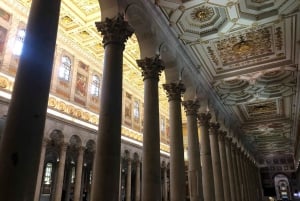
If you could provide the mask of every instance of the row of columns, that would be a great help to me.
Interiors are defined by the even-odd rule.
[[[54,188],[52,194],[53,198],[52,200],[56,201],[60,201],[62,200],[62,196],[64,181],[65,176],[64,175],[66,166],[66,162],[68,145],[67,143],[62,143],[59,147],[59,154],[57,172],[57,176],[56,176]],[[82,184],[82,177],[84,162],[83,164],[84,158],[85,147],[80,147],[78,148],[77,149],[78,153],[76,163],[76,169],[74,193],[74,201],[79,201],[81,200]],[[39,168],[38,175],[37,183],[35,191],[34,201],[39,201],[41,196],[41,187],[43,186],[42,181],[43,183],[43,174],[45,170],[45,164],[46,166],[45,159],[47,145],[51,142],[49,140],[45,139],[44,138],[43,142],[41,155]]]
[[[197,113],[200,106],[197,101],[188,100],[182,102],[186,112],[187,117],[188,139],[188,154],[189,158],[188,165],[189,193],[190,200],[194,201],[203,200],[228,201],[240,201],[261,200],[260,185],[259,176],[259,171],[255,166],[253,161],[246,156],[242,157],[244,155],[241,148],[233,139],[226,135],[225,131],[219,130],[220,126],[218,122],[211,122],[211,115],[209,112],[203,113]],[[170,137],[170,200],[173,201],[185,200],[185,179],[183,151],[182,128],[180,103],[182,94],[185,90],[184,85],[180,82],[163,85],[169,99]],[[197,121],[197,117],[199,121],[199,127],[201,135],[201,145],[198,144]],[[202,168],[200,164],[201,159]]]

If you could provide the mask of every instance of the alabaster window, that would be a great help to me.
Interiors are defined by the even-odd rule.
[[[71,172],[71,182],[72,184],[75,183],[75,167],[72,167]]]
[[[94,96],[99,97],[100,93],[100,80],[99,76],[95,75],[94,74],[92,78],[91,89],[91,95]]]
[[[89,184],[92,184],[92,169],[89,174]]]
[[[13,50],[13,54],[17,56],[20,56],[22,52],[23,46],[25,35],[25,29],[19,29],[17,33],[17,34],[14,45]]]
[[[133,114],[135,119],[139,119],[140,114],[139,107],[139,102],[138,101],[134,101]]]
[[[63,80],[68,81],[70,80],[71,69],[72,63],[71,59],[68,56],[64,55],[63,55],[61,59],[61,65],[59,69],[59,78]]]
[[[53,164],[51,163],[47,163],[45,168],[44,183],[44,184],[49,185],[51,184],[51,177],[53,166]]]

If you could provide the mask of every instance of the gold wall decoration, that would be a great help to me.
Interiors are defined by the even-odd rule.
[[[4,77],[0,77],[0,88],[4,89],[8,89],[9,85],[9,83],[8,79]]]
[[[202,22],[209,21],[214,15],[215,14],[213,8],[211,7],[206,6],[203,6],[196,8],[192,11],[191,15],[192,19]]]
[[[243,62],[250,59],[257,59],[273,53],[271,33],[272,33],[272,27],[266,27],[268,28],[258,29],[258,30],[225,39],[220,40],[215,43],[217,51],[217,55],[219,55],[223,65],[232,65],[239,62]],[[240,48],[233,48],[240,43]],[[253,48],[255,48],[255,51],[249,51]],[[243,41],[240,40],[242,36]]]
[[[246,105],[247,110],[249,115],[254,117],[258,115],[269,115],[271,114],[276,115],[277,113],[277,106],[275,101],[270,101],[266,102],[263,102],[251,104]]]
[[[98,115],[88,111],[86,111],[67,102],[57,98],[53,96],[50,96],[48,102],[48,107],[55,110],[59,111],[65,114],[69,115],[73,117],[92,124],[97,125],[99,120]]]

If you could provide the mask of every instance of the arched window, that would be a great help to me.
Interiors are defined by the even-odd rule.
[[[91,95],[94,96],[99,97],[100,93],[100,80],[99,76],[95,75],[92,76],[91,91]]]
[[[59,78],[60,78],[66,81],[69,81],[70,77],[71,67],[72,63],[70,58],[69,57],[64,55],[65,56],[62,56],[60,69],[59,70]]]
[[[138,101],[134,101],[133,112],[133,113],[135,119],[139,119],[140,114],[139,111],[139,105]]]
[[[13,54],[19,56],[20,56],[22,52],[23,46],[25,35],[25,29],[19,29],[17,33],[16,39],[14,45],[13,50]]]
[[[75,182],[75,171],[76,171],[75,167],[72,167],[71,172],[71,183],[74,184]]]
[[[47,163],[45,169],[44,180],[44,184],[49,185],[51,184],[51,177],[52,173],[53,165],[52,163]]]

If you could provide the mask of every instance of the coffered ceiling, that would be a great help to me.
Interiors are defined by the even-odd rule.
[[[261,164],[265,164],[264,156],[270,157],[275,154],[281,157],[285,156],[290,157],[294,155],[297,136],[298,115],[299,77],[298,73],[300,28],[299,19],[299,1],[295,0],[196,0],[157,0],[153,3],[165,22],[164,29],[169,29],[177,37],[177,42],[182,44],[189,55],[197,64],[197,69],[206,77],[207,85],[211,85],[222,106],[228,108],[231,114],[235,116],[242,130],[241,137],[246,146],[255,156]],[[84,52],[94,58],[103,58],[103,48],[101,43],[102,39],[95,26],[95,22],[100,20],[100,11],[98,1],[94,0],[64,0],[62,4],[60,18],[59,37],[76,46],[80,46]],[[139,69],[136,65],[135,60],[140,58],[139,45],[134,35],[127,43],[124,53],[124,75],[125,83],[138,91],[143,88],[143,83]],[[165,93],[160,88],[160,98],[162,109],[166,112],[168,106]],[[18,0],[21,4],[29,6],[30,0]]]
[[[191,55],[197,62],[199,70],[203,73],[213,88],[223,106],[229,108],[237,118],[242,127],[241,137],[248,148],[259,159],[265,156],[279,155],[283,156],[293,155],[296,136],[295,124],[298,120],[298,109],[297,105],[298,95],[298,61],[299,45],[299,17],[294,13],[299,12],[299,1],[291,0],[247,0],[233,1],[211,0],[202,1],[190,0],[186,1],[166,0],[157,0],[156,4],[163,15],[170,28]]]

